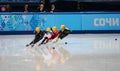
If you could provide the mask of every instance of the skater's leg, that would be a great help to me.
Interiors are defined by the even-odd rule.
[[[35,44],[40,40],[35,38],[32,42],[26,45],[27,46],[31,45],[33,48],[34,44]]]
[[[45,43],[45,42],[48,38],[49,37],[45,37],[43,40],[38,46],[40,46],[40,45]]]
[[[69,34],[60,34],[56,40],[56,41],[53,42],[55,43],[61,40],[67,36]]]
[[[26,47],[27,47],[32,44],[33,44],[34,40],[33,41],[26,45]]]
[[[51,37],[47,39],[45,43],[47,43],[54,39],[54,36],[51,36]]]

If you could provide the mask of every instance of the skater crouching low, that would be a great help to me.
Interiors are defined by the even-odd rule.
[[[35,44],[43,38],[45,33],[39,28],[41,27],[36,27],[35,32],[35,36],[34,40],[30,43],[25,46],[27,47],[31,45],[32,48],[34,45]]]
[[[66,36],[72,32],[72,31],[68,29],[65,25],[61,25],[60,27],[61,29],[60,33],[57,38],[54,42],[55,43],[61,40],[66,37]]]

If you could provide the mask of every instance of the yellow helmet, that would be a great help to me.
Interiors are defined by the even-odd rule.
[[[55,27],[54,25],[52,28],[53,31],[56,31],[57,29],[56,25]]]
[[[36,27],[35,31],[38,32],[40,32],[41,28],[40,30],[40,27]]]
[[[50,32],[50,28],[46,28],[46,31],[49,32]]]
[[[65,29],[65,25],[61,25],[60,27],[63,31]]]

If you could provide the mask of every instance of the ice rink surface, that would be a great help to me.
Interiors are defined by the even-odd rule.
[[[51,42],[45,45],[43,45],[39,47],[37,46],[38,44],[34,47],[33,48],[29,47],[25,47],[26,44],[33,40],[34,36],[35,35],[0,35],[0,71],[120,71],[120,34],[79,34],[77,35],[70,35],[59,42],[55,44],[51,43]],[[64,43],[67,42],[67,44]],[[40,43],[39,41],[38,43]],[[56,49],[53,49],[54,48]]]

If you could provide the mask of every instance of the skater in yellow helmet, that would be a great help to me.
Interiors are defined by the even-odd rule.
[[[43,43],[45,44],[48,43],[48,42],[53,40],[54,39],[59,35],[60,31],[56,29],[58,28],[55,26],[51,27],[53,28],[47,28],[46,31],[46,35],[49,35],[49,37],[45,37],[42,43],[38,45],[44,44]]]
[[[44,34],[44,32],[39,28],[41,27],[36,27],[35,31],[36,33],[35,32],[35,37],[33,41],[25,46],[29,47],[27,46],[31,45],[33,47],[35,43],[36,43],[43,38]]]
[[[54,26],[51,28],[52,36],[51,37],[47,39],[47,42],[51,41],[56,38],[59,34],[61,32],[56,28],[58,27]]]
[[[53,35],[50,28],[48,28],[50,27],[46,28],[46,32],[41,43],[37,46],[40,46],[42,44],[46,44],[48,39],[49,38]]]
[[[60,27],[61,31],[57,39],[56,38],[56,42],[55,40],[54,43],[58,42],[58,41],[63,39],[65,37],[72,32],[72,31],[68,29],[65,25],[61,25]]]
[[[52,39],[56,38],[59,34],[60,32],[55,25],[54,27],[53,25],[52,29],[53,35]]]

